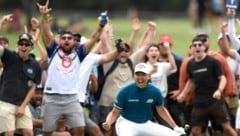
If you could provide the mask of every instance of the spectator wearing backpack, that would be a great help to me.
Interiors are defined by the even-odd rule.
[[[115,42],[116,46],[119,45],[124,44],[127,48],[126,50],[122,50],[119,54],[116,60],[113,61],[109,63],[103,65],[102,68],[103,71],[98,71],[98,77],[102,77],[100,73],[104,73],[104,77],[99,84],[99,88],[101,93],[99,101],[100,111],[100,117],[99,124],[103,123],[106,119],[106,117],[113,107],[114,101],[118,92],[123,85],[132,81],[133,79],[133,68],[136,64],[142,60],[147,49],[149,45],[152,40],[155,30],[155,24],[153,23],[149,23],[149,24],[146,31],[147,31],[145,38],[142,43],[142,46],[135,52],[131,54],[132,47],[121,39],[116,40]],[[112,127],[110,131],[107,131],[103,130],[104,135],[116,135],[114,127]]]

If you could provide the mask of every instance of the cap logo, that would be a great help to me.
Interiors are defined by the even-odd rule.
[[[29,39],[28,35],[27,34],[23,34],[21,37],[21,39]]]
[[[147,67],[144,66],[146,65],[138,65],[137,69],[138,68],[141,69],[141,70]]]

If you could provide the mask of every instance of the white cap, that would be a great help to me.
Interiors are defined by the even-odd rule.
[[[142,72],[146,74],[149,74],[150,70],[149,66],[145,63],[140,63],[136,65],[135,68],[135,73],[138,72]]]

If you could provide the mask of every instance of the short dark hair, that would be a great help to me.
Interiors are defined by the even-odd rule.
[[[124,41],[120,38],[116,40],[115,41],[115,46],[119,46],[120,44],[124,44],[128,50],[129,49],[130,49],[129,43],[128,45],[126,42],[122,42]]]
[[[200,41],[202,44],[202,39],[201,41],[200,37],[195,37],[192,39],[192,43],[197,42],[195,41]]]
[[[75,40],[80,41],[81,37],[81,34],[79,33],[73,33],[73,36]]]
[[[65,35],[63,34],[68,34],[73,36],[73,33],[71,31],[63,30],[64,31],[60,31],[59,34],[61,36]]]

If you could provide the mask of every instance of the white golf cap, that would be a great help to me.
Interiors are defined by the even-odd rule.
[[[150,73],[150,69],[148,65],[145,63],[140,63],[136,65],[135,68],[135,73],[138,72],[142,72],[146,74],[149,74]]]

